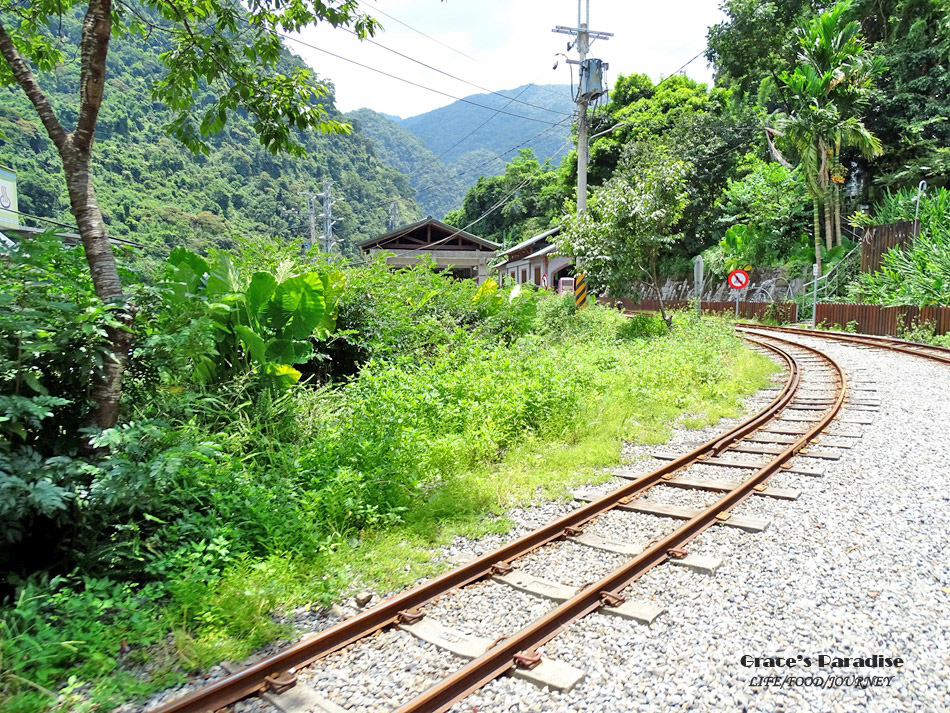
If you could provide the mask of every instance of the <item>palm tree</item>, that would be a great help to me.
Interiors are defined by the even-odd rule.
[[[868,101],[868,92],[874,77],[884,69],[880,61],[866,54],[860,36],[860,24],[845,19],[851,4],[846,0],[797,30],[802,50],[799,55],[799,65],[791,72],[784,73],[781,78],[789,91],[789,113],[774,115],[775,128],[769,129],[769,140],[774,156],[790,167],[773,143],[771,135],[781,136],[797,154],[813,205],[813,225],[817,265],[821,268],[821,209],[824,208],[826,248],[832,249],[833,234],[840,246],[840,184],[843,180],[839,154],[843,147],[853,147],[869,158],[881,152],[881,142],[869,132],[858,117],[859,111]]]
[[[830,173],[828,164],[829,146],[827,139],[837,121],[837,110],[822,100],[825,94],[822,79],[811,66],[797,67],[794,73],[784,75],[783,80],[789,88],[789,105],[790,113],[773,115],[774,128],[769,129],[770,143],[773,155],[786,167],[793,168],[772,141],[771,135],[779,136],[797,154],[807,190],[812,199],[813,211],[813,227],[816,261],[821,270],[821,210],[828,202]],[[830,239],[826,225],[826,241]]]
[[[866,51],[860,34],[860,23],[846,18],[851,9],[850,0],[842,0],[831,10],[818,16],[805,28],[799,28],[797,32],[802,50],[799,57],[803,66],[811,67],[819,79],[818,83],[809,89],[818,92],[817,98],[823,93],[825,100],[835,106],[843,122],[853,118],[857,119],[867,102],[874,77],[885,70],[881,59],[870,56]],[[831,134],[825,137],[830,150],[830,208],[825,202],[826,245],[831,248],[832,223],[831,216],[833,211],[835,244],[841,245],[840,185],[845,181],[841,163],[841,149],[849,146],[857,149],[867,158],[880,154],[880,143],[862,126],[848,125],[834,128]]]

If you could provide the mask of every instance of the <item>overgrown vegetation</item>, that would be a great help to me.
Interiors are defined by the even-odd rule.
[[[683,236],[663,249],[658,266],[662,275],[690,275],[692,257],[701,252],[714,275],[723,276],[728,264],[787,268],[790,277],[817,261],[826,273],[848,249],[847,219],[862,204],[875,204],[885,190],[915,187],[922,178],[937,187],[947,182],[947,89],[950,76],[947,47],[950,42],[950,11],[946,3],[915,0],[824,2],[785,0],[765,3],[746,0],[726,0],[721,4],[727,19],[710,29],[707,57],[717,71],[713,88],[675,74],[659,83],[642,74],[622,74],[612,83],[609,102],[591,112],[589,182],[592,201],[624,173],[624,156],[640,143],[660,146],[691,167],[686,176],[687,202],[670,233]],[[572,218],[572,190],[576,183],[576,153],[571,153],[557,171],[562,200],[543,203],[540,214],[511,213],[494,218],[494,235],[525,237],[526,225],[537,231]],[[552,188],[528,183],[517,191],[519,204],[530,204]],[[485,186],[476,186],[466,199],[490,205]]]
[[[950,305],[950,191],[943,187],[935,192],[922,195],[918,212],[917,191],[905,190],[887,194],[878,209],[875,218],[862,221],[863,223],[882,224],[912,219],[919,212],[920,232],[911,245],[900,248],[893,248],[884,255],[880,269],[872,273],[861,273],[849,287],[849,296],[861,302],[886,306],[905,305]]]
[[[456,533],[471,535],[507,529],[503,509],[542,497],[565,497],[568,485],[597,477],[594,469],[619,462],[622,440],[661,441],[677,416],[698,427],[735,411],[738,397],[763,384],[771,363],[745,351],[726,326],[681,316],[672,332],[650,316],[628,322],[613,310],[594,306],[578,314],[571,299],[451,280],[425,266],[392,273],[382,262],[347,270],[257,245],[237,254],[202,257],[180,249],[171,256],[161,280],[133,291],[138,310],[123,413],[117,427],[100,432],[84,430],[89,382],[100,362],[108,313],[93,295],[80,248],[68,249],[51,235],[11,252],[2,260],[3,407],[0,485],[4,501],[1,558],[8,575],[0,624],[0,707],[12,711],[105,709],[226,658],[239,658],[287,630],[274,615],[303,604],[324,605],[358,581],[385,591],[436,570],[428,551]]]

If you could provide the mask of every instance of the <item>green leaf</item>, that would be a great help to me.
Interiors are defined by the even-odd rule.
[[[265,305],[270,301],[273,296],[277,286],[277,280],[271,273],[263,272],[257,272],[252,277],[248,288],[246,292],[246,300],[249,312],[253,317],[257,317]]]
[[[301,374],[299,371],[288,365],[280,364],[268,363],[265,369],[265,373],[275,378],[276,382],[280,387],[287,388],[300,380]]]
[[[250,353],[254,360],[262,364],[266,364],[268,360],[266,353],[265,343],[262,337],[245,325],[234,325],[235,332],[240,338],[242,342]]]
[[[217,259],[210,269],[207,284],[205,289],[206,293],[210,297],[215,297],[227,294],[241,291],[240,279],[238,274],[227,255],[221,254]]]
[[[195,253],[181,246],[173,248],[168,259],[169,266],[177,267],[186,266],[190,268],[192,272],[200,276],[210,272],[209,266],[206,260]]]

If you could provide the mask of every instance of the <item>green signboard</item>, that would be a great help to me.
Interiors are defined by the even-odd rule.
[[[15,172],[0,165],[0,227],[19,227],[19,223],[16,176]]]

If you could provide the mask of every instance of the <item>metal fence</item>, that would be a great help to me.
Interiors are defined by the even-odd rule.
[[[868,305],[841,303],[818,303],[816,313],[816,321],[827,326],[840,325],[843,329],[853,322],[857,332],[881,336],[898,336],[918,324],[929,323],[933,325],[936,333],[940,335],[950,333],[950,307],[924,307],[906,306],[884,307],[876,305]]]
[[[745,319],[759,319],[768,318],[783,322],[793,323],[797,321],[797,304],[789,302],[784,303],[772,302],[761,302],[739,301],[739,317]],[[736,303],[732,301],[702,301],[702,310],[706,312],[736,315]],[[660,305],[659,301],[654,299],[642,300],[637,302],[627,299],[620,300],[626,309],[634,311],[659,311]],[[663,304],[666,310],[695,309],[695,302],[686,300],[664,300]],[[615,304],[617,300],[612,300],[608,298],[601,298],[601,302]]]
[[[919,233],[920,225],[919,221],[903,221],[885,225],[875,226],[868,229],[861,243],[861,272],[873,272],[879,270],[883,256],[891,248],[904,246],[910,244]]]

